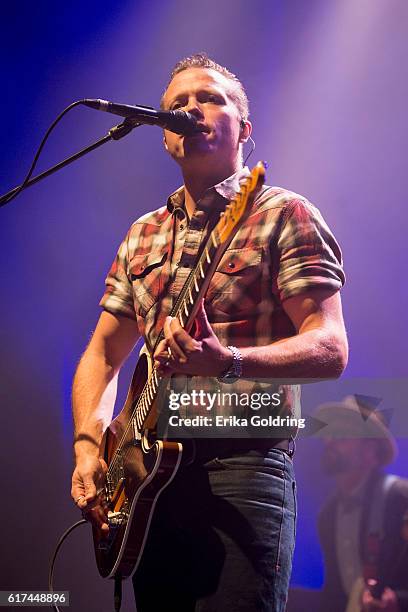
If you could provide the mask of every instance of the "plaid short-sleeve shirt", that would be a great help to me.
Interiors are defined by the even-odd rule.
[[[217,267],[206,294],[205,307],[208,319],[221,344],[240,347],[264,345],[295,335],[296,330],[283,308],[284,300],[317,287],[338,291],[345,281],[340,249],[319,211],[303,197],[280,187],[264,187],[252,206],[250,215],[236,234]],[[152,352],[156,339],[182,288],[212,227],[219,218],[219,214],[239,189],[239,180],[250,173],[245,169],[208,190],[198,204],[193,216],[189,220],[184,209],[184,193],[181,187],[169,197],[167,205],[138,219],[131,227],[117,254],[106,280],[106,290],[100,304],[107,311],[135,319],[148,349]],[[300,417],[300,390],[297,386],[279,385],[274,381],[241,381],[239,385],[240,392],[252,393],[267,388],[278,388],[282,398],[279,414]],[[215,379],[192,377],[186,381],[187,388],[201,388],[214,390]],[[221,414],[237,414],[237,409],[226,409],[224,404],[220,409]],[[296,432],[296,428],[284,433],[278,432],[273,435],[285,437]],[[185,415],[191,416],[187,408]]]
[[[317,287],[339,290],[345,281],[340,248],[318,210],[302,196],[278,187],[264,187],[254,202],[250,216],[237,233],[223,257],[213,277],[206,296],[205,307],[210,323],[223,345],[231,344],[241,347],[267,344],[295,334],[295,329],[282,307],[286,299]],[[148,347],[152,348],[158,334],[197,258],[197,254],[207,235],[209,225],[239,189],[239,180],[250,172],[247,168],[207,191],[189,221],[183,207],[184,200],[183,187],[169,197],[167,205],[138,219],[131,227],[120,247],[106,280],[106,291],[99,304],[109,312],[135,318]]]

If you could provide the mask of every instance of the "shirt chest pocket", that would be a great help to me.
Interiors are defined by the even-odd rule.
[[[251,313],[261,301],[263,292],[262,283],[263,259],[263,248],[230,249],[226,251],[212,279],[206,298],[212,303],[212,307],[227,313]]]
[[[135,311],[140,316],[145,317],[147,313],[155,302],[159,299],[164,283],[162,271],[167,258],[167,252],[163,254],[150,253],[133,257],[129,264],[128,275],[132,283]]]

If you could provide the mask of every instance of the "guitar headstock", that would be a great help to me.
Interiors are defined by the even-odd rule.
[[[238,224],[249,211],[253,202],[265,181],[265,164],[260,160],[252,170],[250,175],[241,184],[240,190],[236,195],[232,201],[227,206],[225,212],[222,213],[219,221],[215,229],[220,243],[225,242],[230,236]]]

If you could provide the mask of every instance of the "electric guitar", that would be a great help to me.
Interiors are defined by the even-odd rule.
[[[182,443],[157,439],[155,433],[161,406],[165,400],[168,378],[162,378],[154,366],[150,354],[142,351],[135,369],[124,407],[105,432],[101,450],[108,466],[105,485],[101,495],[106,499],[108,506],[109,537],[102,537],[99,529],[93,528],[94,547],[98,569],[103,578],[128,578],[136,571],[142,555],[155,505],[161,492],[173,479],[180,464],[183,450]],[[187,332],[191,330],[200,301],[204,297],[212,277],[225,251],[238,229],[249,214],[250,209],[265,180],[265,167],[260,161],[241,185],[240,191],[228,205],[210,235],[171,312],[171,316],[177,317],[181,325]],[[159,335],[156,345],[164,337],[163,330]]]

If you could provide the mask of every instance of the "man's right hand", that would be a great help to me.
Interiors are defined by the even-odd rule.
[[[108,519],[108,507],[103,495],[107,466],[104,460],[88,453],[77,459],[76,467],[73,473],[71,495],[76,505],[83,513],[84,517],[100,530],[102,536],[107,535],[109,530]]]
[[[107,534],[109,529],[107,515],[109,510],[106,501],[100,493],[104,489],[107,467],[104,461],[99,457],[103,434],[111,422],[116,394],[117,375],[121,366],[133,348],[140,335],[136,321],[124,315],[115,315],[105,310],[101,313],[98,323],[87,348],[80,361],[75,375],[72,394],[73,411],[75,430],[74,448],[76,467],[73,474],[71,494],[74,502],[88,520],[103,534]]]

